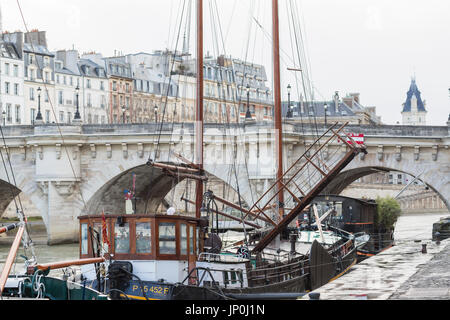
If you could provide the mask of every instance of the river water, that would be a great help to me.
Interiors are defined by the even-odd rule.
[[[397,222],[394,237],[397,242],[402,241],[427,240],[431,240],[432,228],[433,223],[437,222],[442,217],[450,216],[450,213],[424,213],[422,214],[413,214],[400,216]],[[48,246],[44,245],[35,245],[35,251],[38,263],[46,263],[50,262],[71,260],[78,259],[79,255],[79,248],[78,244],[71,244],[69,245]],[[19,273],[23,270],[23,265],[24,259],[19,256],[24,255],[24,251],[21,247],[16,260],[16,264],[10,274]],[[9,246],[1,245],[0,248],[0,268],[3,269],[3,265],[9,252]]]

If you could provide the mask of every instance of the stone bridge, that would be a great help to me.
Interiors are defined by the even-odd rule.
[[[2,164],[0,170],[0,212],[4,211],[17,195],[29,199],[42,216],[47,229],[49,244],[78,241],[78,218],[79,214],[124,213],[123,190],[132,187],[132,173],[136,173],[137,212],[155,212],[163,199],[181,182],[163,175],[161,171],[146,165],[148,159],[169,163],[180,162],[172,154],[172,150],[193,161],[194,139],[194,124],[165,124],[161,127],[153,123],[130,125],[63,125],[21,126],[3,128],[5,145],[0,149],[7,168]],[[349,126],[346,132],[365,133],[365,142],[369,153],[354,160],[325,190],[329,193],[338,193],[358,178],[375,172],[393,170],[417,176],[438,194],[450,209],[450,174],[449,127],[369,126]],[[244,201],[250,206],[272,182],[275,174],[274,143],[275,132],[270,124],[255,124],[243,126],[231,125],[205,124],[205,169],[212,178],[222,181],[235,191],[239,190]],[[291,123],[285,123],[284,130],[285,169],[296,160],[325,128]],[[9,156],[11,160],[12,173],[8,160]],[[325,153],[332,151],[325,149]]]

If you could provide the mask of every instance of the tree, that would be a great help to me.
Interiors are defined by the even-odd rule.
[[[400,204],[396,200],[391,197],[382,198],[378,197],[376,201],[378,206],[377,211],[377,223],[378,227],[388,230],[393,230],[395,225],[401,212]]]

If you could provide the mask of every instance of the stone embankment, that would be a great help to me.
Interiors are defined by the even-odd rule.
[[[417,240],[400,241],[393,247],[354,266],[348,273],[334,281],[314,291],[320,294],[320,300],[450,300],[450,271],[448,267],[450,260],[450,238],[438,244],[434,242]],[[422,252],[426,244],[426,253]],[[302,299],[308,299],[307,295]]]

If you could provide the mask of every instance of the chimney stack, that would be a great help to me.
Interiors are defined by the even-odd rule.
[[[33,31],[25,33],[25,43],[29,43],[33,45],[38,45],[42,46],[47,47],[46,32],[46,31],[31,30]]]

